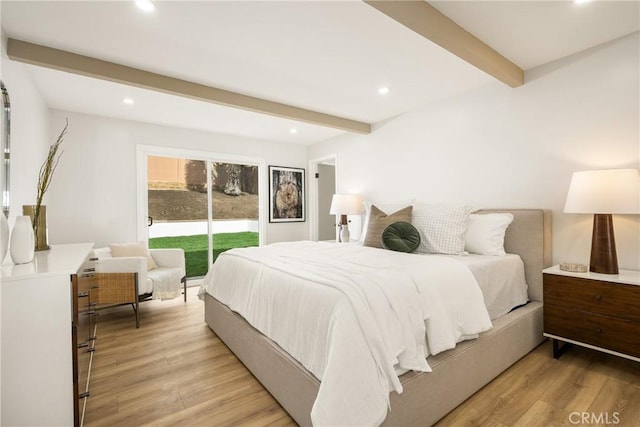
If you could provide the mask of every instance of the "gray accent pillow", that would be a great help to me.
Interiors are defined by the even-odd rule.
[[[374,205],[372,205],[365,239],[363,245],[366,246],[378,248],[383,248],[382,241],[382,234],[386,227],[391,224],[398,221],[411,222],[413,206],[408,206],[398,211],[388,215]]]
[[[385,228],[382,234],[382,243],[384,248],[395,251],[410,253],[417,249],[421,240],[419,231],[411,224],[407,222],[399,221],[391,224]]]

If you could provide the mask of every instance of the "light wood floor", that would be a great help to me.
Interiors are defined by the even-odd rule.
[[[141,328],[136,329],[131,307],[119,307],[102,311],[99,318],[97,348],[95,353],[85,426],[282,426],[296,425],[287,414],[203,322],[203,303],[197,299],[197,288],[189,288],[187,304],[181,298],[169,301],[151,301],[141,304]],[[547,342],[536,349],[441,420],[437,426],[528,426],[597,425],[640,426],[640,364],[586,349],[573,347],[558,360],[551,358],[551,345]],[[589,424],[576,424],[581,415],[572,412],[585,412],[592,417]]]

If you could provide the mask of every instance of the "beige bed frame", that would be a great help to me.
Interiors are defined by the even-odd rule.
[[[485,210],[481,212],[511,212],[515,219],[508,229],[505,238],[506,252],[519,254],[524,262],[530,302],[523,306],[494,321],[492,330],[482,334],[478,339],[461,343],[456,348],[427,359],[433,369],[432,373],[408,372],[401,377],[404,390],[403,394],[391,393],[391,407],[383,426],[424,426],[433,424],[542,342],[542,270],[551,264],[550,238],[550,212],[541,210]],[[208,325],[276,399],[299,425],[311,426],[310,413],[321,383],[299,363],[272,341],[248,324],[244,319],[208,294],[205,298],[205,320]]]

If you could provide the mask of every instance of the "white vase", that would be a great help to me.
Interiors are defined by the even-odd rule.
[[[5,258],[8,248],[10,236],[8,221],[4,213],[0,213],[0,265]]]
[[[34,234],[31,221],[29,216],[18,216],[11,234],[10,243],[10,251],[12,260],[16,264],[30,263],[34,257]]]

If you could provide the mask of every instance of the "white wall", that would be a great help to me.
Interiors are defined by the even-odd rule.
[[[414,197],[427,202],[468,203],[480,207],[544,208],[553,210],[553,263],[568,261],[589,263],[592,216],[588,215],[570,215],[562,212],[572,172],[578,170],[640,167],[639,37],[637,33],[612,42],[526,72],[526,85],[513,90],[498,82],[378,124],[370,135],[345,135],[308,147],[308,158],[318,158],[329,153],[338,154],[338,192],[360,193],[373,199],[400,200]],[[620,268],[640,269],[640,216],[616,215],[614,219]]]
[[[34,84],[29,77],[26,68],[23,64],[9,60],[6,54],[6,37],[2,34],[2,54],[0,76],[9,93],[11,105],[11,134],[10,215],[9,220],[11,228],[15,221],[15,217],[22,214],[22,205],[35,203],[37,192],[37,184],[40,167],[47,155],[49,145],[53,143],[50,133],[50,115],[49,110]]]
[[[61,243],[90,241],[100,246],[113,242],[134,241],[136,237],[137,200],[136,195],[136,146],[141,145],[187,149],[264,159],[266,164],[304,168],[306,162],[305,147],[288,144],[282,144],[239,137],[188,130],[94,116],[62,111],[52,111],[51,135],[57,134],[63,125],[65,118],[69,118],[69,130],[63,146],[64,152],[50,188],[50,201],[47,208],[50,242],[54,244]],[[306,239],[308,232],[307,223],[273,223],[266,226],[266,242]],[[264,213],[268,216],[268,207],[264,206]]]

